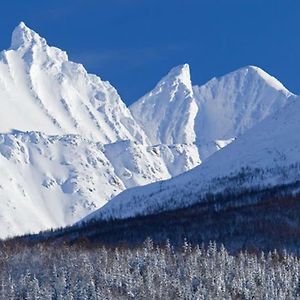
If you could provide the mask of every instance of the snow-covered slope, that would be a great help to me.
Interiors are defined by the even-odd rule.
[[[294,96],[276,79],[257,67],[249,66],[238,70],[219,78],[214,78],[204,85],[192,87],[189,66],[186,64],[172,69],[157,85],[154,90],[150,92],[132,105],[130,109],[134,117],[147,133],[152,144],[166,144],[181,143],[198,146],[200,159],[202,161],[271,114],[286,105],[289,98]]]
[[[99,142],[92,141],[78,135],[70,135],[50,136],[36,132],[15,132],[8,134],[0,134],[0,238],[48,229],[72,224],[94,210],[102,206],[111,198],[127,188],[139,185],[143,185],[170,177],[175,174],[177,170],[167,169],[165,160],[176,169],[176,153],[173,149],[159,149],[149,146],[139,144],[135,142],[123,141],[105,145]],[[178,168],[183,167],[177,161]]]
[[[25,131],[39,131],[49,134],[80,134],[84,136],[104,143],[108,143],[126,139],[137,140],[144,143],[147,139],[142,129],[137,125],[130,112],[120,98],[116,90],[107,82],[94,75],[88,74],[82,65],[70,62],[66,53],[58,48],[48,46],[46,40],[27,27],[23,22],[13,31],[11,46],[9,50],[1,52],[0,57],[0,101],[1,105],[0,116],[0,132],[8,132],[14,129]]]
[[[242,190],[248,187],[257,188],[295,182],[300,179],[300,138],[299,134],[300,126],[300,99],[291,99],[289,104],[284,108],[266,119],[248,131],[238,139],[209,158],[199,166],[190,171],[169,180],[127,190],[114,198],[106,205],[86,218],[85,220],[108,218],[122,218],[135,216],[141,214],[148,214],[186,206],[201,201],[206,193],[215,193],[230,189],[235,190]]]
[[[134,141],[121,141],[105,145],[99,142],[95,142],[78,135],[61,135],[51,136],[37,132],[27,132],[15,131],[7,134],[0,134],[0,238],[17,235],[70,225],[107,203],[107,201],[127,188],[143,185],[168,178],[188,170],[199,162],[195,161],[185,161],[184,153],[191,150],[180,146],[147,146]],[[188,155],[192,157],[197,155],[197,151]]]
[[[112,144],[108,144],[104,146],[106,156],[114,167],[117,176],[121,179],[125,186],[127,188],[139,185],[144,185],[148,183],[173,177],[191,169],[200,163],[196,146],[191,148],[189,145],[168,145],[148,146],[140,144],[136,142],[128,141],[122,141]]]
[[[0,141],[0,220],[1,226],[0,237],[38,231],[44,229],[70,224],[75,220],[105,203],[106,199],[123,190],[125,185],[115,176],[113,168],[103,153],[101,144],[93,143],[76,136],[48,136],[34,132],[25,133],[16,132],[11,134],[0,134]]]

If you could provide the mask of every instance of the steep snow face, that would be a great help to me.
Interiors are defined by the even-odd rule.
[[[216,151],[223,147],[268,116],[285,106],[289,98],[294,96],[276,79],[257,67],[249,66],[228,74],[220,78],[214,78],[202,86],[191,86],[190,71],[188,65],[184,65],[172,69],[169,74],[160,81],[153,91],[144,96],[130,107],[132,113],[141,126],[146,130],[152,144],[169,144],[176,143],[197,144],[199,151],[200,160],[203,161]]]
[[[262,70],[253,66],[248,66],[226,75],[220,78],[214,78],[202,86],[193,86],[194,94],[198,107],[198,114],[195,121],[195,133],[197,137],[197,144],[203,145],[218,140],[227,140],[241,135],[247,130],[286,105],[288,98],[292,95],[279,81]]]
[[[80,134],[84,136],[104,143],[108,143],[126,139],[136,140],[143,143],[147,141],[146,135],[133,118],[130,112],[120,98],[116,90],[107,82],[94,75],[88,74],[83,66],[69,61],[66,53],[57,48],[48,46],[46,40],[27,27],[23,22],[14,30],[10,49],[1,53],[0,58],[0,132],[8,132],[14,129],[26,131],[41,131],[47,134]]]
[[[172,144],[190,144],[194,142],[196,137],[193,129],[194,125],[194,121],[198,109],[193,96],[193,91],[191,83],[189,66],[185,64],[172,69],[157,85],[154,89],[131,106],[130,109],[134,117],[146,132],[152,144],[152,145],[163,144],[171,145]]]
[[[300,160],[299,156],[300,148],[300,139],[299,135],[300,125],[299,115],[300,111],[300,98],[290,100],[286,107],[263,121],[248,131],[238,139],[213,155],[200,165],[192,170],[172,179],[128,190],[115,197],[101,209],[88,216],[85,220],[113,218],[123,218],[135,216],[141,214],[148,214],[186,206],[199,202],[206,192],[215,193],[230,188],[236,189],[250,187],[276,186],[278,184],[290,183],[300,180]],[[242,171],[246,180],[241,177],[237,180],[234,179]]]

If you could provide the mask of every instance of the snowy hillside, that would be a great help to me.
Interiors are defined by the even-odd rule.
[[[99,142],[94,142],[77,135],[50,136],[36,132],[16,132],[9,134],[0,134],[0,222],[1,226],[0,238],[12,235],[16,235],[69,225],[102,206],[111,198],[127,188],[147,184],[173,176],[178,170],[182,170],[181,152],[185,149],[157,148],[127,141],[104,145]],[[170,166],[166,166],[165,162],[169,162]]]
[[[204,163],[190,171],[169,180],[127,190],[114,198],[101,209],[90,215],[84,220],[108,218],[122,218],[158,212],[186,206],[201,201],[207,193],[216,193],[230,190],[241,191],[248,187],[259,189],[263,187],[295,182],[300,179],[300,139],[299,135],[300,125],[299,115],[300,111],[300,98],[292,100],[286,107],[248,131],[238,139],[206,160]]]
[[[25,131],[40,131],[50,135],[61,134],[80,134],[86,137],[105,143],[114,142],[121,139],[129,139],[145,142],[147,139],[143,131],[136,123],[132,117],[130,112],[120,98],[116,90],[107,82],[94,75],[88,74],[82,65],[70,62],[66,53],[58,48],[48,46],[45,39],[27,27],[23,22],[13,32],[12,37],[11,48],[0,53],[0,98],[1,102],[0,119],[0,132],[8,132],[13,129]]]
[[[70,225],[102,206],[114,196],[127,188],[147,184],[174,176],[188,170],[193,166],[199,163],[198,161],[184,161],[184,153],[191,151],[181,146],[175,147],[161,146],[153,147],[130,141],[122,141],[105,145],[99,142],[95,142],[78,135],[61,135],[51,136],[37,132],[27,132],[15,131],[8,134],[0,134],[0,222],[1,226],[0,238]],[[188,157],[193,157],[193,153],[189,153]],[[196,149],[194,156],[198,155]]]

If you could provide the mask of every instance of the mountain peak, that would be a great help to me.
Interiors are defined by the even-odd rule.
[[[169,73],[170,74],[172,74],[176,76],[176,74],[179,76],[183,74],[184,74],[188,73],[189,75],[190,69],[189,64],[185,63],[186,64],[182,64],[172,68]]]
[[[11,45],[11,49],[15,50],[21,47],[29,47],[35,44],[46,45],[46,43],[45,39],[41,37],[34,31],[28,27],[26,25],[24,22],[20,22],[20,23],[14,30],[12,34]]]
[[[188,64],[182,64],[171,69],[169,73],[161,80],[161,83],[164,83],[169,81],[176,82],[181,82],[185,84],[185,85],[189,87],[191,85],[190,68]]]
[[[130,107],[133,116],[144,129],[153,145],[160,144],[192,144],[195,140],[193,128],[194,126],[194,119],[197,112],[197,107],[193,97],[193,92],[190,75],[190,69],[188,64],[183,64],[171,69],[167,75],[161,79],[153,90],[141,98]]]

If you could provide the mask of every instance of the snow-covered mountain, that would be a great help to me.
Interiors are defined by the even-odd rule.
[[[182,163],[176,158],[182,149],[167,148],[164,152],[147,145],[148,137],[133,118],[130,112],[112,86],[98,77],[87,73],[82,65],[68,61],[67,54],[59,49],[48,46],[45,40],[22,23],[13,31],[11,48],[0,53],[0,166],[1,170],[0,175],[0,238],[30,232],[71,224],[102,205],[112,197],[126,188],[172,177],[176,171],[180,173],[186,169],[181,167]],[[172,165],[175,160],[174,169],[166,166],[165,161]],[[124,165],[119,164],[124,160]]]
[[[99,210],[89,216],[84,220],[114,218],[123,218],[160,212],[166,210],[184,207],[206,200],[205,195],[227,191],[242,191],[250,187],[255,190],[278,185],[294,183],[300,180],[300,139],[299,135],[300,125],[299,115],[300,111],[300,98],[290,100],[286,107],[266,119],[248,131],[235,141],[210,157],[199,166],[190,171],[169,180],[151,184],[147,186],[130,189],[120,194]]]
[[[89,75],[81,64],[70,62],[66,53],[58,48],[48,46],[46,40],[27,27],[23,22],[13,31],[11,46],[9,50],[0,53],[0,98],[1,102],[0,119],[0,132],[8,132],[14,129],[25,131],[40,131],[50,135],[63,134],[80,134],[84,136],[104,143],[108,143],[126,139],[137,140],[144,143],[147,139],[143,131],[137,124],[115,89],[107,82],[94,75]]]
[[[107,82],[94,75],[88,74],[82,65],[68,61],[67,53],[57,48],[48,46],[47,41],[21,22],[12,35],[11,48],[0,53],[0,238],[72,224],[105,204],[112,198],[126,189],[170,178],[192,169],[216,151],[224,147],[251,127],[286,104],[293,95],[276,80],[257,68],[248,67],[211,81],[200,87],[192,86],[188,64],[176,67],[160,81],[156,88],[128,109],[114,88]]]
[[[200,161],[204,160],[216,151],[225,146],[259,122],[286,105],[289,98],[294,96],[276,79],[257,67],[251,66],[245,67],[219,78],[214,78],[202,86],[192,86],[189,66],[186,64],[172,69],[157,85],[153,90],[131,105],[130,109],[134,117],[146,132],[152,144],[196,144],[199,150]]]

